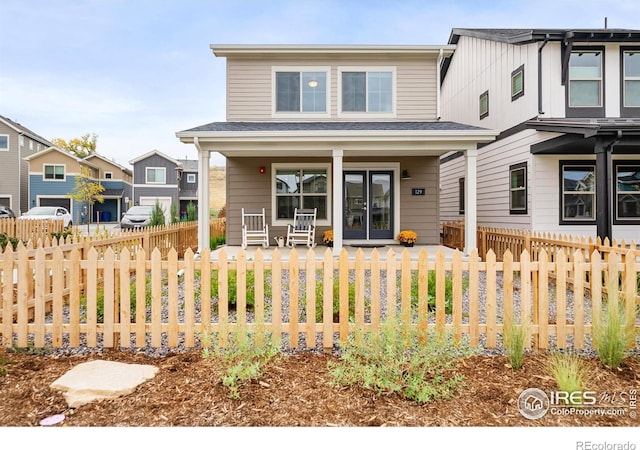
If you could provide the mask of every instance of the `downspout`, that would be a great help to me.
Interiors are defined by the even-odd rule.
[[[441,79],[440,81],[441,75],[441,65],[444,58],[443,55],[443,50],[444,49],[440,48],[439,54],[437,62],[437,71],[436,78],[437,82],[436,103],[436,120],[440,120],[441,116],[440,106],[441,100],[440,101]]]
[[[546,45],[549,39],[549,34],[547,33],[544,40],[542,44],[538,50],[538,114],[540,115],[545,114],[542,108],[542,50]]]

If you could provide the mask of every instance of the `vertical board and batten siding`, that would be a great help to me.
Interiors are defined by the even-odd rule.
[[[136,162],[133,166],[133,177],[135,185],[145,184],[146,180],[146,167],[162,167],[166,168],[166,184],[176,186],[177,190],[177,179],[176,164],[157,154],[154,154],[146,158]]]
[[[461,36],[457,45],[441,89],[442,119],[492,129],[503,130],[535,117],[537,113],[537,44],[530,44],[517,46],[498,42],[464,36]],[[525,95],[513,101],[511,99],[511,73],[524,64]],[[489,90],[489,115],[481,120],[479,116],[479,96]]]
[[[281,58],[227,58],[227,121],[269,121],[278,119],[272,115],[272,66],[289,66],[295,68],[309,66],[330,67],[330,120],[362,121],[371,120],[364,117],[338,117],[338,67],[362,67],[362,68],[387,66],[396,68],[396,120],[432,120],[436,118],[436,66],[437,56],[416,58],[402,56],[392,57],[385,55],[378,58],[372,57],[328,57]],[[294,120],[318,120],[317,116],[302,114]]]

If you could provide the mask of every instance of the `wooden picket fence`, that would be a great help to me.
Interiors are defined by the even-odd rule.
[[[36,219],[24,220],[19,220],[15,218],[5,218],[0,220],[0,234],[5,234],[9,237],[17,238],[25,242],[31,240],[36,241],[39,239],[51,238],[52,233],[61,233],[64,229],[64,224],[62,220],[40,220]]]
[[[491,250],[483,261],[475,250],[466,258],[457,250],[447,261],[442,250],[431,256],[423,248],[416,261],[407,250],[397,255],[392,248],[384,255],[373,249],[368,259],[360,249],[352,260],[344,249],[337,259],[329,248],[316,261],[316,249],[298,253],[294,248],[286,261],[276,248],[271,259],[265,259],[261,248],[249,259],[243,250],[231,261],[223,248],[215,261],[207,249],[197,259],[189,248],[180,261],[176,249],[170,249],[165,259],[158,247],[149,254],[140,247],[133,256],[127,246],[116,252],[110,247],[103,252],[91,247],[83,258],[78,247],[65,254],[60,246],[53,248],[50,258],[44,248],[37,248],[34,255],[22,245],[14,252],[9,245],[0,262],[0,346],[77,347],[133,348],[138,347],[198,347],[202,334],[215,333],[221,346],[227,345],[230,332],[239,325],[263,338],[268,332],[294,348],[333,348],[336,343],[345,343],[354,329],[377,330],[388,315],[398,316],[403,327],[415,327],[422,335],[451,333],[457,342],[466,337],[471,345],[498,348],[506,321],[513,320],[527,326],[531,335],[529,347],[545,349],[550,347],[588,349],[594,320],[600,317],[603,305],[602,279],[617,281],[627,320],[636,324],[636,304],[638,264],[629,252],[623,262],[615,257],[605,262],[596,250],[586,262],[579,251],[571,261],[562,249],[552,256],[541,250],[534,262],[526,250],[516,258],[508,251],[498,260]],[[428,272],[435,272],[435,310],[428,306]],[[448,275],[452,279],[451,312],[447,312],[445,280]],[[316,289],[322,281],[321,301],[316,304]],[[212,279],[217,281],[218,295],[211,296]],[[235,285],[235,309],[228,303]],[[253,294],[254,307],[247,307],[249,291]],[[334,317],[334,301],[338,306],[339,314]],[[417,278],[417,292],[411,285]],[[322,313],[317,321],[316,307]],[[350,285],[355,293],[350,300]]]

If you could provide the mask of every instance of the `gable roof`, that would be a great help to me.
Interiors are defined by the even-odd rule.
[[[129,161],[129,163],[133,165],[140,161],[145,159],[151,156],[156,155],[161,157],[175,164],[180,167],[181,167],[181,163],[175,159],[163,153],[156,149],[154,149],[134,159]]]
[[[198,160],[181,159],[183,160],[178,160],[182,167],[183,172],[198,172]]]
[[[26,135],[32,139],[41,143],[48,147],[53,145],[51,142],[27,128],[20,124],[4,116],[0,115],[0,121],[20,134]]]
[[[578,41],[585,42],[594,41],[598,42],[609,41],[616,42],[620,41],[629,42],[640,42],[640,30],[633,29],[515,29],[453,28],[450,35],[449,44],[457,44],[461,35],[517,45],[519,45],[548,40],[553,41]]]
[[[88,166],[94,169],[98,169],[98,167],[82,158],[79,157],[69,152],[54,146],[51,146],[40,152],[35,153],[23,158],[26,161],[31,161],[52,152],[56,152],[60,153],[69,158],[74,160],[82,165]]]
[[[129,174],[133,174],[132,173],[131,169],[125,167],[112,160],[110,160],[104,156],[96,153],[92,153],[83,159],[88,160],[95,157],[100,159],[112,165],[113,166],[118,168],[124,172]]]

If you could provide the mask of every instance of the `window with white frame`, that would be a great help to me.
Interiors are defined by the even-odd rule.
[[[527,214],[527,162],[510,166],[509,171],[510,186],[509,190],[510,214]]]
[[[368,70],[361,70],[357,68],[340,68],[340,99],[341,103],[340,108],[341,113],[393,114],[394,110],[394,100],[395,70],[391,70],[387,68],[372,68]]]
[[[44,180],[65,180],[65,165],[44,165]]]
[[[294,218],[294,208],[317,208],[317,221],[328,220],[330,204],[329,181],[329,165],[295,167],[297,166],[289,164],[274,165],[272,172],[274,176],[273,180],[274,186],[273,191],[275,196],[274,201],[274,220],[284,220],[288,222]]]
[[[146,173],[145,184],[166,184],[166,168],[162,167],[147,167],[145,173]]]
[[[615,205],[615,222],[619,224],[636,224],[640,223],[640,161],[635,161],[631,162],[615,162],[614,169],[616,186],[615,194],[616,198]]]
[[[190,174],[187,174],[187,183],[191,184],[195,184],[196,182],[196,174],[192,173],[188,173]]]
[[[8,151],[9,149],[9,135],[1,134],[0,135],[0,151]]]
[[[296,70],[276,67],[274,70],[275,105],[274,112],[278,114],[287,113],[328,113],[329,93],[327,75],[328,69],[312,68],[301,70]]]
[[[112,179],[113,177],[113,173],[111,172],[104,172],[104,178],[107,179]]]
[[[595,197],[596,193],[595,164],[581,164],[574,161],[560,162],[561,185],[561,224],[581,222],[586,223],[592,223],[595,221],[596,207]]]
[[[480,119],[483,119],[489,115],[489,93],[490,92],[486,91],[480,95],[479,100],[479,115]]]
[[[630,108],[640,108],[640,48],[623,52],[623,107]]]
[[[603,108],[603,50],[591,49],[574,49],[571,53],[569,60],[568,77],[568,106],[570,115],[580,115],[580,109],[590,114],[589,109],[599,108]],[[576,108],[579,110],[572,110],[569,108]]]
[[[511,100],[513,101],[523,96],[524,96],[524,65],[522,65],[512,72],[511,77]]]

